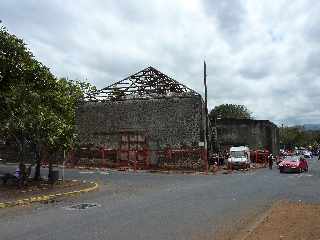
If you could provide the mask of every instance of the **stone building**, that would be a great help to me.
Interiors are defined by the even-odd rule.
[[[217,135],[218,143],[222,151],[223,150],[227,150],[232,146],[236,146],[247,145],[251,149],[266,149],[270,151],[275,154],[279,154],[279,130],[277,126],[273,123],[268,120],[237,119],[221,119],[217,121]]]
[[[81,147],[88,146],[92,148],[104,149],[102,154],[105,161],[109,161],[112,154],[112,161],[121,165],[125,165],[131,162],[146,164],[157,165],[166,161],[173,161],[177,164],[184,165],[183,159],[191,159],[195,160],[184,164],[188,168],[202,157],[200,153],[203,148],[199,147],[199,142],[204,142],[205,110],[203,101],[200,94],[153,68],[149,67],[141,71],[107,87],[98,91],[78,107],[76,114],[76,125]]]

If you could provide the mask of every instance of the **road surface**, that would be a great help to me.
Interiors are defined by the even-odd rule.
[[[280,174],[278,170],[261,169],[245,172],[236,172],[227,175],[219,174],[211,176],[174,174],[172,175],[162,174],[123,172],[110,171],[106,172],[83,170],[66,170],[66,178],[98,181],[100,185],[100,191],[83,195],[66,201],[53,204],[37,204],[31,207],[0,210],[0,240],[7,240],[17,239],[21,240],[28,239],[66,239],[70,240],[123,239],[212,239],[215,233],[222,229],[235,229],[245,223],[248,219],[256,217],[264,211],[275,201],[283,199],[316,203],[320,202],[320,161],[315,160],[309,160],[309,172],[300,174]],[[82,210],[69,210],[67,207],[77,203],[98,203],[99,207]]]

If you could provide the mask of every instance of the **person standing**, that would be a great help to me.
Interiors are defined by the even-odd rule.
[[[273,164],[273,159],[274,161],[273,156],[271,153],[268,158],[269,169],[272,170]]]

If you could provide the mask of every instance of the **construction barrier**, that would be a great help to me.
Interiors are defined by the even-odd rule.
[[[173,149],[169,148],[162,150],[151,150],[147,149],[131,150],[118,149],[96,148],[81,148],[77,150],[71,151],[67,154],[66,166],[75,167],[79,166],[83,167],[112,168],[126,167],[134,169],[149,169],[153,168],[166,169],[180,169],[203,170],[208,168],[208,162],[206,158],[206,151],[203,149]]]
[[[268,157],[270,153],[268,150],[252,150],[254,151],[250,151],[250,154],[251,162],[255,163],[259,163],[266,164],[268,161]]]

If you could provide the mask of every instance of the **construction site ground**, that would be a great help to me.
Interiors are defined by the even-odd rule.
[[[320,205],[318,204],[297,203],[283,202],[279,202],[274,205],[267,213],[261,221],[257,225],[243,240],[279,240],[277,239],[286,240],[320,240]]]
[[[263,212],[254,216],[243,216],[243,217],[238,226],[234,226],[234,228],[223,228],[219,231],[217,231],[214,237],[215,240],[320,240],[320,204],[315,204],[299,202],[278,201],[271,206],[270,208]]]

